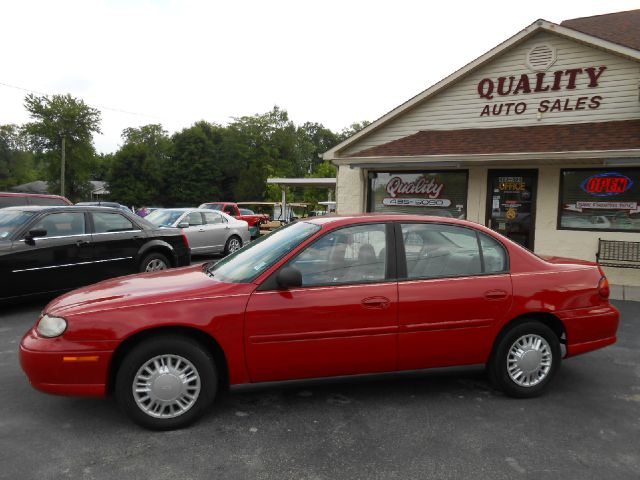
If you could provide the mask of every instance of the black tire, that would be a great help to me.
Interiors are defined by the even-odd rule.
[[[242,242],[241,238],[236,235],[231,235],[227,240],[226,245],[225,243],[224,254],[225,256],[230,254],[242,247]],[[239,243],[239,247],[232,250],[233,240],[235,240]]]
[[[153,271],[158,271],[171,268],[171,264],[167,257],[163,254],[158,252],[152,252],[144,257],[140,264],[139,270],[140,272]],[[163,268],[158,268],[154,270],[148,270],[153,263],[154,262],[161,262],[166,266]]]
[[[499,338],[487,367],[487,372],[491,383],[507,395],[518,398],[530,398],[542,394],[550,384],[561,364],[561,349],[558,337],[549,327],[535,320],[526,320],[514,325]],[[508,362],[510,358],[510,351],[517,341],[526,340],[527,336],[533,336],[544,339],[546,346],[542,343],[541,350],[526,351],[522,357],[512,356],[511,363],[513,374],[509,373]],[[519,368],[518,361],[522,361],[524,366],[529,366],[526,360],[527,354],[535,366],[539,354],[540,358],[547,357],[548,370],[540,363],[537,372],[531,373],[529,385],[525,385],[527,382],[524,369]],[[515,380],[512,376],[517,377],[519,369],[523,374]]]
[[[154,430],[170,430],[186,427],[200,417],[212,403],[217,392],[218,378],[215,362],[209,352],[196,341],[180,335],[164,335],[151,338],[139,344],[125,356],[116,375],[115,394],[118,403],[124,412],[136,423],[146,428]],[[137,377],[142,370],[142,366],[159,356],[165,368],[186,367],[184,375],[189,375],[190,381],[185,382],[183,376],[177,376],[177,372],[158,372],[155,380],[156,392],[162,394],[169,388],[182,389],[176,396],[186,404],[187,408],[170,399],[171,405],[151,400],[152,391],[148,394],[149,402],[145,404],[145,400],[141,396],[136,400],[133,389]],[[199,391],[193,403],[189,404],[184,391],[187,390],[189,395],[194,396],[198,387]],[[162,405],[155,415],[145,410],[143,406],[152,409],[153,405]],[[169,356],[176,362],[181,358],[183,363],[173,363],[161,357]],[[181,407],[185,408],[183,412],[173,410]],[[198,378],[199,386],[195,385]]]

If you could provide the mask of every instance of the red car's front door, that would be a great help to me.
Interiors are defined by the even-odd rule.
[[[245,320],[246,357],[251,380],[255,382],[379,372],[395,370],[397,365],[397,282],[391,278],[387,265],[387,233],[385,224],[365,224],[331,231],[309,246],[287,265],[302,271],[303,287],[286,290],[255,291],[248,302]]]

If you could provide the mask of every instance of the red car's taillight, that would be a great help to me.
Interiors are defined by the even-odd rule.
[[[608,280],[606,276],[602,276],[599,282],[598,287],[598,292],[601,297],[605,298],[609,298],[610,294],[610,289]]]
[[[182,231],[182,235],[184,243],[187,249],[191,248],[189,246],[188,238],[184,232],[184,231]]]

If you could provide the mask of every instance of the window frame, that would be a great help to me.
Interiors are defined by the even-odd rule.
[[[201,227],[207,224],[206,223],[203,213],[198,211],[192,211],[190,212],[186,212],[184,216],[182,221],[186,221],[189,223],[189,227]],[[189,221],[189,217],[194,214],[199,215],[200,217],[201,223],[199,224],[193,224]]]
[[[223,216],[220,212],[221,211],[213,210],[209,210],[206,212],[200,212],[202,215],[203,219],[205,223],[202,225],[222,225],[228,222],[227,218]],[[216,223],[209,223],[207,220],[207,215],[211,215],[219,219],[220,219],[220,221]]]
[[[397,261],[397,278],[398,282],[414,281],[423,281],[456,278],[467,278],[488,276],[510,274],[510,260],[509,251],[500,239],[474,228],[469,226],[443,222],[410,221],[404,221],[400,220],[395,222],[395,238]],[[438,225],[462,228],[472,231],[475,235],[479,251],[481,268],[482,272],[478,274],[448,275],[410,278],[408,275],[407,263],[402,226],[407,224]],[[485,269],[484,255],[481,240],[481,235],[487,236],[494,240],[502,248],[505,258],[505,269],[497,272],[486,272]]]
[[[61,214],[82,214],[84,222],[84,233],[80,233],[64,235],[60,235],[37,237],[35,238],[38,240],[76,237],[90,235],[92,225],[89,222],[87,212],[83,211],[52,211],[50,212],[46,212],[36,218],[16,237],[21,240],[25,240],[25,238],[28,234],[30,230],[35,229],[37,225],[47,217],[52,215]]]
[[[623,173],[626,171],[636,171],[640,172],[640,166],[636,167],[603,167],[595,166],[597,167],[567,168],[561,168],[560,173],[558,197],[556,230],[576,231],[585,232],[611,232],[634,233],[640,233],[640,228],[636,229],[619,229],[597,228],[584,228],[562,227],[561,224],[563,208],[562,210],[563,203],[564,173],[566,172],[589,171],[597,171],[601,172],[612,171],[614,170]],[[640,175],[637,180],[640,184]],[[640,197],[637,202],[640,204]]]
[[[469,188],[469,169],[432,169],[428,170],[368,170],[367,175],[366,204],[366,212],[368,213],[389,214],[398,213],[391,210],[384,212],[374,212],[373,206],[372,185],[372,179],[370,174],[387,174],[391,175],[412,174],[436,174],[459,173],[464,173],[465,177],[465,183],[466,187],[464,191],[464,219],[468,219],[468,200],[469,196],[468,192]],[[418,211],[416,207],[416,212],[411,214],[429,216]],[[445,219],[449,217],[441,217]]]
[[[118,211],[113,212],[97,211],[90,211],[84,213],[89,215],[91,228],[90,230],[92,235],[116,234],[119,233],[127,233],[141,231],[139,226],[133,221],[129,218]],[[96,229],[94,215],[99,214],[118,215],[124,218],[132,225],[132,229],[128,230],[121,230],[110,232],[97,232]]]
[[[379,284],[393,282],[397,282],[397,255],[395,247],[394,222],[390,221],[382,221],[378,222],[369,222],[355,223],[338,227],[325,232],[306,245],[299,251],[276,269],[262,284],[258,290],[282,290],[278,285],[276,280],[278,272],[282,269],[289,266],[303,253],[325,237],[345,229],[362,226],[377,225],[384,225],[385,229],[386,267],[385,276],[383,279],[338,283],[326,283],[310,285],[302,285],[296,289],[324,288],[329,287],[341,287],[353,285]]]

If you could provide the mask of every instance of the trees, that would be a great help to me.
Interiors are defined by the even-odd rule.
[[[365,120],[366,121],[356,122],[352,123],[350,126],[346,127],[342,130],[338,136],[339,143],[352,136],[372,123]]]
[[[111,160],[107,180],[111,199],[127,205],[135,205],[139,206],[161,204],[166,196],[167,171],[169,167],[169,159],[172,143],[165,130],[157,123],[136,128],[128,128],[123,131],[122,136],[124,144]]]
[[[168,203],[172,205],[198,205],[206,201],[221,199],[222,187],[224,180],[223,169],[222,146],[225,128],[205,121],[199,121],[192,126],[172,135],[172,148],[171,161],[168,167],[166,195]]]
[[[37,156],[45,161],[45,179],[49,181],[50,191],[60,191],[60,169],[62,153],[62,141],[64,137],[66,147],[65,152],[66,156],[65,183],[68,187],[65,192],[71,199],[78,199],[86,196],[95,154],[92,138],[93,133],[100,133],[100,111],[85,104],[81,99],[77,99],[69,95],[38,96],[30,94],[25,97],[25,107],[33,121],[25,125],[24,130],[29,136],[31,144]]]
[[[35,157],[28,147],[28,143],[23,131],[17,125],[0,125],[0,190],[6,190],[13,186],[37,180],[39,169]]]
[[[124,129],[122,133],[123,144],[116,153],[96,155],[91,136],[100,132],[100,111],[69,95],[38,96],[27,95],[24,105],[33,120],[22,127],[11,125],[0,126],[0,190],[38,179],[48,180],[51,194],[60,191],[61,142],[64,136],[66,147],[66,195],[74,200],[89,196],[89,180],[107,180],[112,200],[131,205],[194,205],[211,200],[280,200],[280,188],[266,185],[266,178],[273,177],[335,176],[335,168],[321,159],[321,154],[366,126],[368,122],[354,123],[337,134],[319,123],[309,122],[299,125],[290,120],[287,111],[277,106],[264,113],[236,118],[227,126],[200,121],[170,136],[159,123]],[[290,192],[290,200],[325,199],[326,191],[300,188]]]

